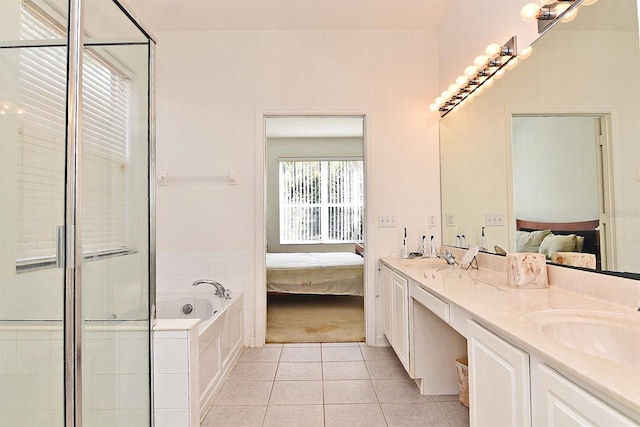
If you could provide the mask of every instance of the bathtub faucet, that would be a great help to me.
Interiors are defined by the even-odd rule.
[[[217,295],[221,298],[225,298],[229,299],[230,297],[230,291],[226,290],[221,284],[215,281],[206,279],[200,279],[200,280],[193,281],[192,286],[197,286],[201,284],[208,284],[214,286],[216,289],[215,295]]]

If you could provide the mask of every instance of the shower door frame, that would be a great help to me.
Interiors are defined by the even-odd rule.
[[[85,0],[69,0],[69,15],[67,37],[67,90],[65,147],[66,151],[65,194],[64,212],[65,224],[63,228],[64,252],[64,317],[63,325],[64,379],[64,409],[66,426],[81,427],[83,423],[82,386],[82,345],[83,341],[82,280],[82,270],[83,258],[81,224],[81,158],[82,146],[81,135],[82,113],[82,75],[84,44],[84,20],[83,5]],[[147,43],[134,43],[148,45],[148,99],[147,139],[148,151],[148,237],[149,323],[149,414],[150,426],[154,426],[153,407],[153,347],[151,333],[155,317],[155,128],[155,38],[147,31],[127,8],[117,0],[111,0],[147,39]]]

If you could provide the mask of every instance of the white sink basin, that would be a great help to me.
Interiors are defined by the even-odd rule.
[[[636,315],[584,310],[550,310],[533,313],[528,316],[547,338],[571,349],[619,363],[640,366],[640,312]]]

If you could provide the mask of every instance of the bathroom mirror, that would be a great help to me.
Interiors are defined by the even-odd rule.
[[[601,261],[596,270],[640,274],[640,94],[640,55],[637,0],[598,1],[590,6],[579,6],[577,17],[571,22],[558,24],[533,43],[533,53],[481,95],[441,119],[440,128],[443,244],[454,246],[462,234],[467,246],[477,244],[485,252],[516,251],[517,219],[549,223],[564,223],[597,220],[597,236]],[[588,151],[579,151],[573,146],[572,121],[587,121]],[[549,213],[562,202],[567,205],[568,215],[562,218]],[[532,184],[537,184],[543,191],[534,197]],[[526,144],[524,153],[514,143]],[[561,136],[559,129],[567,131],[569,136]]]

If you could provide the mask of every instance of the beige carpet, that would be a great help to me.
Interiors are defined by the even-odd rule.
[[[340,342],[359,342],[364,341],[364,297],[324,295],[269,295],[267,302],[267,343],[305,343]]]

